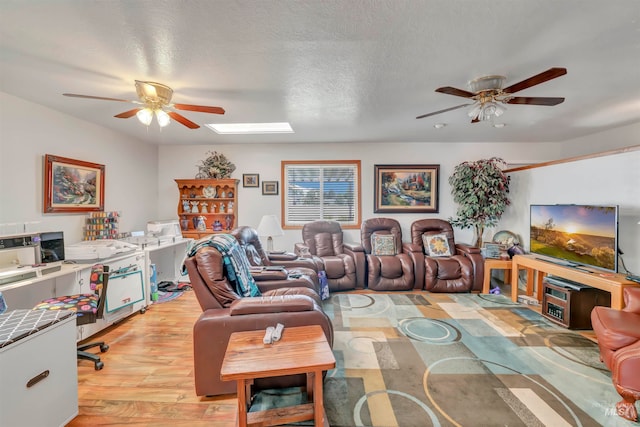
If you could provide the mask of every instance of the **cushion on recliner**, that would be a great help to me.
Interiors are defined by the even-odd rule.
[[[447,236],[443,233],[424,233],[422,236],[424,250],[426,255],[432,257],[451,256],[452,254],[451,249],[449,245]]]
[[[345,274],[345,262],[344,257],[333,256],[323,257],[324,267],[328,279],[334,279],[343,277]]]
[[[460,278],[462,275],[461,270],[461,266],[460,262],[456,259],[441,258],[436,260],[438,268],[438,273],[437,277],[441,280],[452,280]]]
[[[391,234],[385,234],[377,232],[374,232],[371,237],[372,251],[372,255],[381,256],[394,256],[397,254],[396,250],[395,237]]]
[[[316,249],[316,256],[321,257],[331,256],[334,255],[333,243],[331,234],[327,232],[319,233],[314,236],[314,238]]]

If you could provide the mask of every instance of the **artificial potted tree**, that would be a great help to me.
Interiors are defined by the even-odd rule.
[[[459,205],[456,213],[457,218],[448,218],[452,226],[460,228],[473,228],[475,233],[474,246],[482,248],[482,238],[485,228],[495,226],[510,203],[508,196],[510,177],[504,173],[505,161],[500,158],[494,157],[489,159],[484,159],[473,162],[464,162],[456,166],[453,173],[449,178],[449,182],[454,200]]]

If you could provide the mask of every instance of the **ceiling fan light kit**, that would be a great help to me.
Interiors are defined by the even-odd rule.
[[[171,99],[174,91],[168,86],[155,82],[135,80],[136,92],[140,101],[133,101],[121,99],[68,93],[62,94],[65,96],[81,98],[125,102],[141,105],[142,106],[116,115],[113,117],[126,119],[135,115],[142,124],[149,126],[153,120],[154,114],[160,127],[166,127],[170,123],[172,119],[191,129],[198,129],[200,126],[173,110],[182,110],[216,114],[224,114],[225,110],[220,107],[205,106],[186,104],[172,104]]]
[[[547,106],[553,106],[564,102],[564,98],[556,97],[516,97],[512,95],[517,92],[567,74],[566,68],[554,67],[503,89],[506,77],[498,75],[493,75],[476,78],[468,82],[469,91],[450,87],[441,87],[435,90],[441,93],[472,99],[475,103],[469,104],[464,104],[415,117],[419,119],[470,106],[472,107],[467,113],[473,123],[489,120],[501,116],[506,110],[503,104],[523,104]]]

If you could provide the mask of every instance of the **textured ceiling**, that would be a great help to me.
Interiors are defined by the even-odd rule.
[[[192,0],[172,1],[0,0],[0,90],[79,118],[156,144],[203,144],[243,142],[404,142],[561,141],[640,121],[640,0],[562,0],[406,0],[278,1]],[[296,133],[281,135],[220,136],[205,128],[191,130],[175,122],[160,131],[155,123],[148,129],[135,119],[117,119],[112,116],[135,107],[127,103],[62,97],[65,92],[136,100],[134,79],[161,82],[174,88],[173,102],[224,107],[227,113],[223,116],[187,111],[182,114],[197,124],[290,121]],[[552,67],[567,67],[567,75],[517,93],[521,96],[566,97],[566,102],[553,107],[512,104],[499,120],[507,125],[498,130],[486,122],[471,125],[465,108],[418,120],[416,116],[466,103],[464,98],[433,92],[439,86],[451,86],[466,90],[469,79],[490,74],[505,75],[507,86]],[[435,123],[446,123],[443,129],[434,129]]]

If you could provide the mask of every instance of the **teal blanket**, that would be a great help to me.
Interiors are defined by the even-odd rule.
[[[260,296],[261,294],[251,274],[249,261],[245,253],[241,248],[235,237],[229,234],[215,234],[210,236],[203,238],[196,242],[187,253],[189,257],[194,256],[198,250],[204,247],[213,247],[219,251],[223,257],[224,266],[227,278],[234,286],[238,294],[244,297],[251,297]]]

